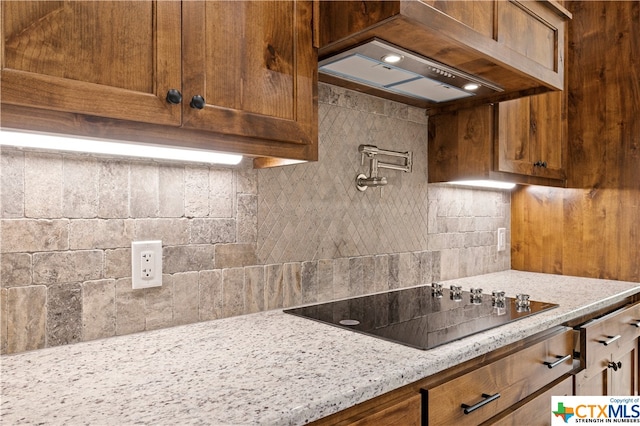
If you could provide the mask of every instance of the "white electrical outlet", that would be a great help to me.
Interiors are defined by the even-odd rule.
[[[132,288],[137,289],[162,286],[162,242],[158,240],[156,241],[136,241],[132,242]]]
[[[500,252],[505,250],[506,248],[506,228],[498,228],[497,235],[497,251]]]

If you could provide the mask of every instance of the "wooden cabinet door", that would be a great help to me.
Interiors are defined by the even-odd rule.
[[[585,396],[597,396],[602,395],[623,396],[638,395],[638,382],[639,378],[638,365],[638,340],[635,339],[621,346],[616,352],[598,362],[598,368],[593,368],[582,371],[575,376],[575,391],[576,395]]]
[[[563,149],[566,121],[562,92],[554,92],[546,94],[508,101],[499,103],[497,122],[498,129],[497,152],[497,171],[564,180],[566,175],[563,166]]]
[[[183,3],[183,86],[184,92],[183,115],[184,127],[199,129],[234,136],[242,136],[300,144],[315,144],[317,132],[317,54],[312,42],[312,6],[310,1],[188,1]],[[204,107],[199,109],[190,105],[193,96],[201,96],[204,100]]]
[[[167,1],[1,1],[1,30],[3,42],[1,52],[1,103],[150,123],[179,125],[181,120],[180,106],[166,102],[167,91],[172,88],[179,89],[181,82],[180,2]]]

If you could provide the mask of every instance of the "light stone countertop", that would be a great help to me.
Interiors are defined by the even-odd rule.
[[[532,300],[558,303],[561,307],[426,351],[420,350],[275,311],[267,312],[40,350],[1,357],[2,388],[0,420],[1,424],[80,424],[103,425],[152,424],[270,425],[300,424],[320,418],[415,381],[487,352],[624,299],[640,290],[640,283],[590,279],[512,271],[496,273],[444,282],[445,286],[456,283],[465,288],[480,287],[490,294],[492,290],[505,290],[509,297],[521,292],[530,294]]]

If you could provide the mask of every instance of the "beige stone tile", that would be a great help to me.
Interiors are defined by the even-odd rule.
[[[27,286],[32,284],[32,264],[31,255],[27,253],[2,253],[0,256],[0,287],[8,287]]]
[[[189,217],[209,217],[209,169],[202,167],[185,167],[185,215]]]
[[[257,211],[257,196],[253,195],[238,195],[237,200],[238,207],[237,210],[237,241],[244,243],[255,243],[257,240],[257,234],[258,230],[257,219],[258,216]]]
[[[412,253],[403,253],[399,254],[399,284],[401,288],[414,286],[419,284],[419,275],[420,269],[419,258],[415,253],[411,252]]]
[[[62,156],[56,155],[33,153],[25,154],[25,176],[24,180],[25,202],[25,216],[36,218],[59,218],[63,216],[63,165]]]
[[[0,207],[1,205],[0,217],[7,218],[19,218],[24,217],[25,194],[24,191],[24,154],[21,152],[13,151],[3,148],[0,152]]]
[[[176,325],[193,323],[199,321],[199,272],[189,272],[176,274],[172,276],[173,280],[174,301],[173,323]]]
[[[7,301],[7,296],[8,290],[0,287],[0,355],[7,354],[7,339],[8,331],[7,308],[8,310]]]
[[[163,247],[163,272],[169,274],[184,272],[206,270],[210,270],[215,269],[214,264],[214,245],[183,245],[181,246],[173,246]]]
[[[217,244],[215,247],[215,268],[220,269],[247,266],[253,265],[257,263],[256,249],[255,244]]]
[[[389,254],[389,276],[388,281],[389,285],[389,289],[396,289],[401,288],[400,275],[400,254]]]
[[[33,282],[36,284],[45,284],[49,285],[60,283],[80,282],[102,278],[103,268],[103,252],[99,250],[82,250],[84,251],[51,252],[35,253],[33,256]]]
[[[104,255],[105,262],[104,269],[105,267],[104,276],[108,278],[118,278],[131,277],[131,272],[132,268],[131,263],[131,249],[129,248],[123,249],[105,250]]]
[[[334,299],[340,299],[345,298],[349,296],[350,268],[348,258],[340,258],[334,260],[333,265],[333,287]]]
[[[184,167],[180,166],[161,165],[159,169],[159,216],[164,217],[182,217],[185,212],[185,190]]]
[[[129,206],[130,215],[136,218],[157,217],[159,209],[159,179],[158,166],[155,164],[150,164],[139,162],[131,162],[130,167],[129,192]]]
[[[333,259],[320,259],[317,263],[317,276],[318,288],[317,292],[318,302],[323,302],[333,300]]]
[[[195,218],[190,221],[190,240],[191,244],[204,244],[227,243],[232,243],[236,242],[236,221],[232,219],[202,218]]]
[[[245,279],[245,298],[244,303],[245,309],[245,313],[253,313],[260,312],[265,310],[265,270],[264,266],[259,265],[244,267]]]
[[[235,173],[237,181],[237,188],[236,190],[238,194],[243,194],[258,195],[258,182],[257,173],[253,166],[251,160],[247,159],[248,164],[245,167],[243,162],[243,167],[235,170]]]
[[[349,296],[357,296],[363,294],[363,261],[361,257],[354,258],[350,258],[349,261]]]
[[[133,240],[137,241],[150,240],[161,240],[163,246],[174,245],[182,245],[189,244],[190,229],[189,220],[185,218],[155,218],[151,219],[135,219],[135,231]],[[130,246],[131,241],[127,244]]]
[[[7,353],[15,353],[30,350],[44,348],[46,344],[47,290],[46,286],[30,286],[7,289],[6,303],[7,309]]]
[[[234,213],[234,196],[235,192],[233,184],[233,171],[228,169],[210,169],[209,213],[210,217],[225,218],[233,217]]]
[[[388,255],[378,255],[374,257],[374,283],[373,288],[375,292],[387,291],[389,288],[389,259]]]
[[[143,331],[145,330],[146,321],[145,304],[145,294],[144,289],[132,289],[131,278],[124,278],[116,280],[116,335],[123,335]]]
[[[130,246],[131,242],[134,237],[134,221],[131,219],[79,219],[69,221],[69,245],[71,250],[90,249],[118,248]]]
[[[272,264],[266,266],[266,273],[265,293],[266,309],[268,310],[282,308],[284,303],[283,264]]]
[[[99,162],[98,216],[102,218],[129,218],[129,163],[121,161],[114,161],[107,160]]]
[[[48,287],[47,300],[47,347],[63,345],[82,341],[82,291],[79,283],[70,283],[68,284],[52,285]]]
[[[143,289],[145,301],[145,330],[151,330],[165,328],[173,325],[173,297],[174,295],[173,276],[164,274],[163,277],[163,282],[161,287],[155,287]]]
[[[301,267],[301,282],[302,298],[301,303],[305,304],[318,302],[318,261],[310,261],[308,262],[302,262]]]
[[[244,297],[245,293],[244,286],[244,268],[232,268],[222,270],[223,278],[223,302],[222,311],[223,317],[227,317],[241,315],[244,313]]]
[[[217,319],[222,317],[222,294],[222,270],[209,270],[199,272],[199,313],[201,321]]]
[[[65,156],[63,166],[63,216],[69,218],[92,218],[98,215],[99,173],[99,166],[95,158],[69,156]]]
[[[296,306],[302,304],[301,272],[301,264],[297,262],[283,264],[283,293],[284,307]]]
[[[82,340],[85,341],[115,336],[116,332],[116,280],[112,279],[89,281],[82,283]]]
[[[68,234],[69,221],[65,219],[49,220],[21,219],[4,219],[0,221],[0,233],[2,237],[0,240],[0,249],[2,253],[15,252],[32,252],[54,250],[65,250],[69,249]]]

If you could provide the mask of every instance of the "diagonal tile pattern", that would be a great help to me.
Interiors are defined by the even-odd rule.
[[[320,129],[319,162],[258,171],[258,259],[260,263],[272,263],[370,255],[384,253],[419,251],[427,247],[427,209],[428,203],[426,187],[427,137],[426,117],[412,114],[419,119],[412,121],[399,116],[408,116],[408,107],[374,98],[361,96],[337,87],[321,85],[319,111]],[[363,192],[356,190],[355,178],[358,173],[368,173],[368,160],[362,166],[358,148],[359,144],[372,144],[384,149],[414,152],[414,165],[412,173],[381,169],[379,174],[388,178],[389,184],[382,189],[370,188]],[[390,115],[372,114],[369,108],[380,109],[380,102]],[[394,161],[385,156],[381,161]]]

